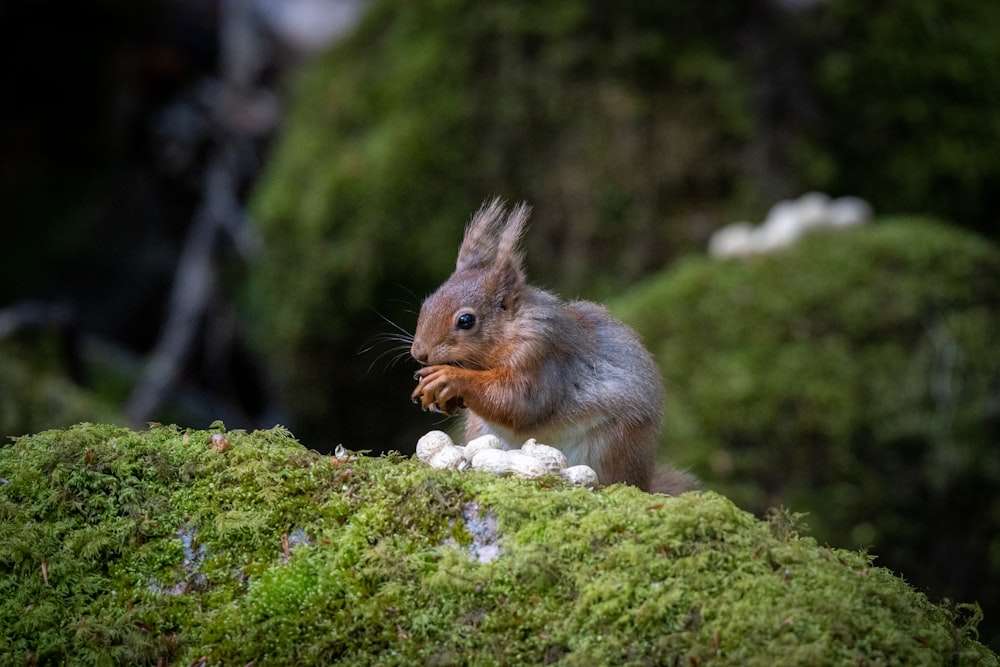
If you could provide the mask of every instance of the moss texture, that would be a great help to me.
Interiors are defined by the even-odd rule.
[[[938,594],[979,600],[986,611],[990,642],[1000,641],[1000,477],[1000,347],[1000,250],[976,236],[927,220],[885,220],[866,228],[809,235],[796,246],[769,255],[724,262],[695,257],[648,281],[619,304],[618,313],[639,328],[662,366],[668,385],[668,411],[662,451],[694,468],[714,488],[756,513],[781,504],[809,513],[808,522],[818,539],[845,548],[871,547],[891,567]]]
[[[436,471],[406,457],[326,457],[306,449],[281,428],[260,432],[188,431],[165,426],[138,433],[115,427],[85,424],[22,438],[0,450],[0,664],[286,664],[443,665],[478,664],[648,665],[695,664],[997,664],[997,657],[975,640],[976,607],[935,605],[863,553],[824,548],[796,532],[794,518],[782,513],[763,523],[713,493],[669,498],[618,486],[594,492],[550,481],[530,482],[481,474]]]

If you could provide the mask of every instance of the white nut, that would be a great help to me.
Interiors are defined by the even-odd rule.
[[[459,469],[462,464],[466,463],[463,449],[452,444],[453,445],[446,445],[434,453],[426,462],[430,466],[437,469]]]
[[[487,449],[477,453],[472,462],[473,468],[502,475],[509,474],[524,478],[535,478],[543,476],[549,472],[541,461],[519,450],[511,450],[507,451]]]
[[[472,468],[498,474],[504,474],[510,472],[509,467],[509,452],[504,450],[490,449],[482,449],[471,460]]]
[[[510,472],[518,477],[527,478],[535,478],[543,476],[551,472],[541,460],[531,455],[518,450],[510,450],[508,453],[508,467]]]
[[[596,472],[590,467],[586,465],[576,465],[562,469],[559,473],[563,478],[573,484],[583,486],[590,486],[598,483],[598,478]]]
[[[522,445],[521,451],[539,460],[546,468],[549,472],[558,473],[568,466],[568,461],[562,451],[554,447],[538,443],[533,437]]]
[[[445,432],[436,430],[427,433],[418,440],[416,447],[416,454],[418,459],[425,463],[429,463],[430,459],[439,451],[445,447],[450,446],[455,447],[452,440]]]
[[[472,460],[472,468],[502,475],[511,474],[524,478],[536,478],[551,473],[542,461],[520,450],[505,450],[485,449],[478,452]]]
[[[473,439],[468,442],[465,447],[465,456],[470,462],[478,452],[485,450],[501,450],[505,449],[502,441],[496,436],[492,434],[487,434]]]

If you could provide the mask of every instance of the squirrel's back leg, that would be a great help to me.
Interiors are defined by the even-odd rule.
[[[602,484],[624,483],[632,485],[644,490],[649,490],[655,466],[658,430],[657,424],[641,422],[629,424],[604,424],[595,429],[590,445],[591,449],[589,458]]]
[[[640,427],[631,439],[625,431],[622,439],[614,446],[606,448],[600,464],[594,468],[603,483],[624,482],[650,492],[676,496],[689,491],[695,491],[701,488],[700,480],[689,472],[677,469],[669,465],[656,463],[657,439],[657,428],[645,433]]]

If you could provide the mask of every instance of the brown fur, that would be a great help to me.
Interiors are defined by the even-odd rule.
[[[600,305],[584,301],[568,302],[526,283],[519,243],[526,227],[529,210],[523,203],[507,214],[499,199],[485,203],[469,222],[453,275],[423,302],[411,350],[412,356],[424,366],[416,374],[418,385],[411,397],[426,410],[450,414],[467,407],[465,441],[492,432],[513,449],[530,437],[563,450],[571,464],[590,464],[603,484],[623,482],[642,488],[677,493],[694,485],[653,483],[655,479],[691,480],[680,473],[656,472],[655,458],[665,396],[658,369],[636,334]]]

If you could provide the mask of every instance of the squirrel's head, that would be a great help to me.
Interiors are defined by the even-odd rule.
[[[523,203],[518,205],[508,214],[500,200],[493,199],[482,206],[468,225],[459,252],[455,271],[422,305],[411,349],[412,356],[420,363],[426,365],[450,364],[482,369],[493,367],[499,362],[512,336],[516,336],[515,321],[520,297],[524,288],[523,255],[519,247],[530,209]]]

